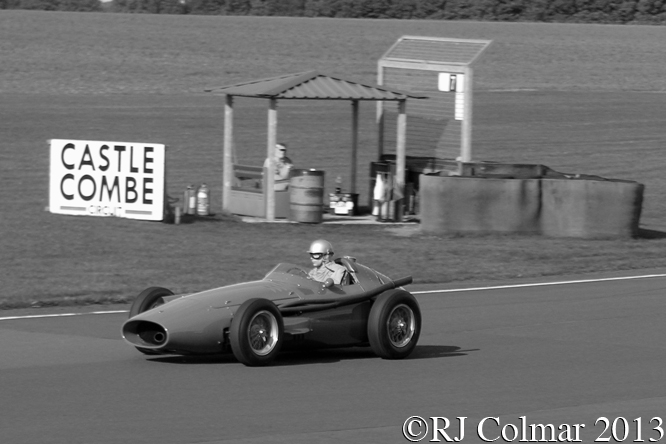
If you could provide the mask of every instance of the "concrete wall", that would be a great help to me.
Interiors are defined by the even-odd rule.
[[[590,238],[635,236],[638,230],[644,187],[641,183],[623,181],[572,179],[515,179],[438,175],[420,175],[420,214],[422,231],[434,233],[478,232],[519,233],[536,233],[557,237],[575,237]]]
[[[542,209],[541,224],[543,234],[558,237],[632,237],[638,234],[639,222],[643,199],[644,185],[635,182],[576,180],[542,180]]]
[[[535,179],[521,180],[493,179],[480,179],[472,177],[447,177],[426,175],[420,178],[420,196],[421,202],[420,217],[422,230],[428,232],[525,232],[540,233],[540,181]]]

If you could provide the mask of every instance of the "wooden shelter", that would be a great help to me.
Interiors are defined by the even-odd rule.
[[[395,180],[396,188],[404,194],[406,146],[406,102],[407,98],[422,99],[426,97],[386,87],[367,85],[345,79],[325,75],[315,71],[309,71],[264,79],[245,82],[210,89],[206,91],[226,95],[224,126],[223,210],[227,210],[233,179],[233,97],[238,96],[265,99],[269,100],[268,113],[268,131],[266,157],[272,159],[277,139],[277,100],[350,100],[352,104],[352,120],[350,188],[352,193],[356,193],[356,177],[357,165],[359,101],[399,101],[396,154],[397,172]],[[266,219],[272,222],[275,218],[274,171],[268,167],[265,179],[268,191],[266,198]],[[383,147],[379,146],[379,153],[383,153]]]

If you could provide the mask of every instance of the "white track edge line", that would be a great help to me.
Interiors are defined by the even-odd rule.
[[[516,288],[562,285],[574,284],[578,284],[609,281],[626,280],[666,277],[666,274],[653,274],[650,275],[618,277],[590,279],[563,281],[536,283],[501,285],[497,286],[477,287],[440,290],[418,291],[410,292],[413,294],[426,294],[443,293],[460,292],[473,291],[490,290]]]
[[[517,284],[494,286],[465,288],[421,291],[410,292],[415,295],[477,291],[516,288],[547,286],[560,285],[577,284],[598,282],[622,280],[644,279],[649,278],[666,277],[666,274],[654,274],[650,275],[605,278],[591,279],[564,281],[523,284]],[[68,317],[88,315],[120,314],[130,312],[127,310],[117,310],[115,311],[102,311],[78,313],[68,313],[18,316],[0,317],[0,321],[10,320],[31,319],[61,317]]]
[[[45,318],[62,317],[68,317],[90,315],[116,314],[121,313],[128,313],[128,310],[118,310],[114,311],[98,311],[94,312],[72,313],[49,314],[37,315],[11,316],[7,317],[0,317],[0,321],[8,320],[29,319]]]

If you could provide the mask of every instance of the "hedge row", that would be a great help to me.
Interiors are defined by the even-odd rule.
[[[272,16],[366,18],[419,19],[556,22],[605,23],[621,24],[632,23],[644,23],[661,24],[666,23],[666,0],[113,0],[109,1],[93,0],[0,0],[0,9],[27,9],[81,11],[104,11],[128,13],[241,15]]]

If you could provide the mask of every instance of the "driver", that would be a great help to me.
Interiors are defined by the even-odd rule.
[[[346,268],[332,261],[331,258],[334,253],[333,248],[331,243],[322,239],[312,242],[308,252],[312,262],[313,268],[308,274],[310,278],[316,281],[323,282],[330,277],[333,281],[338,286],[342,281],[346,272]]]

